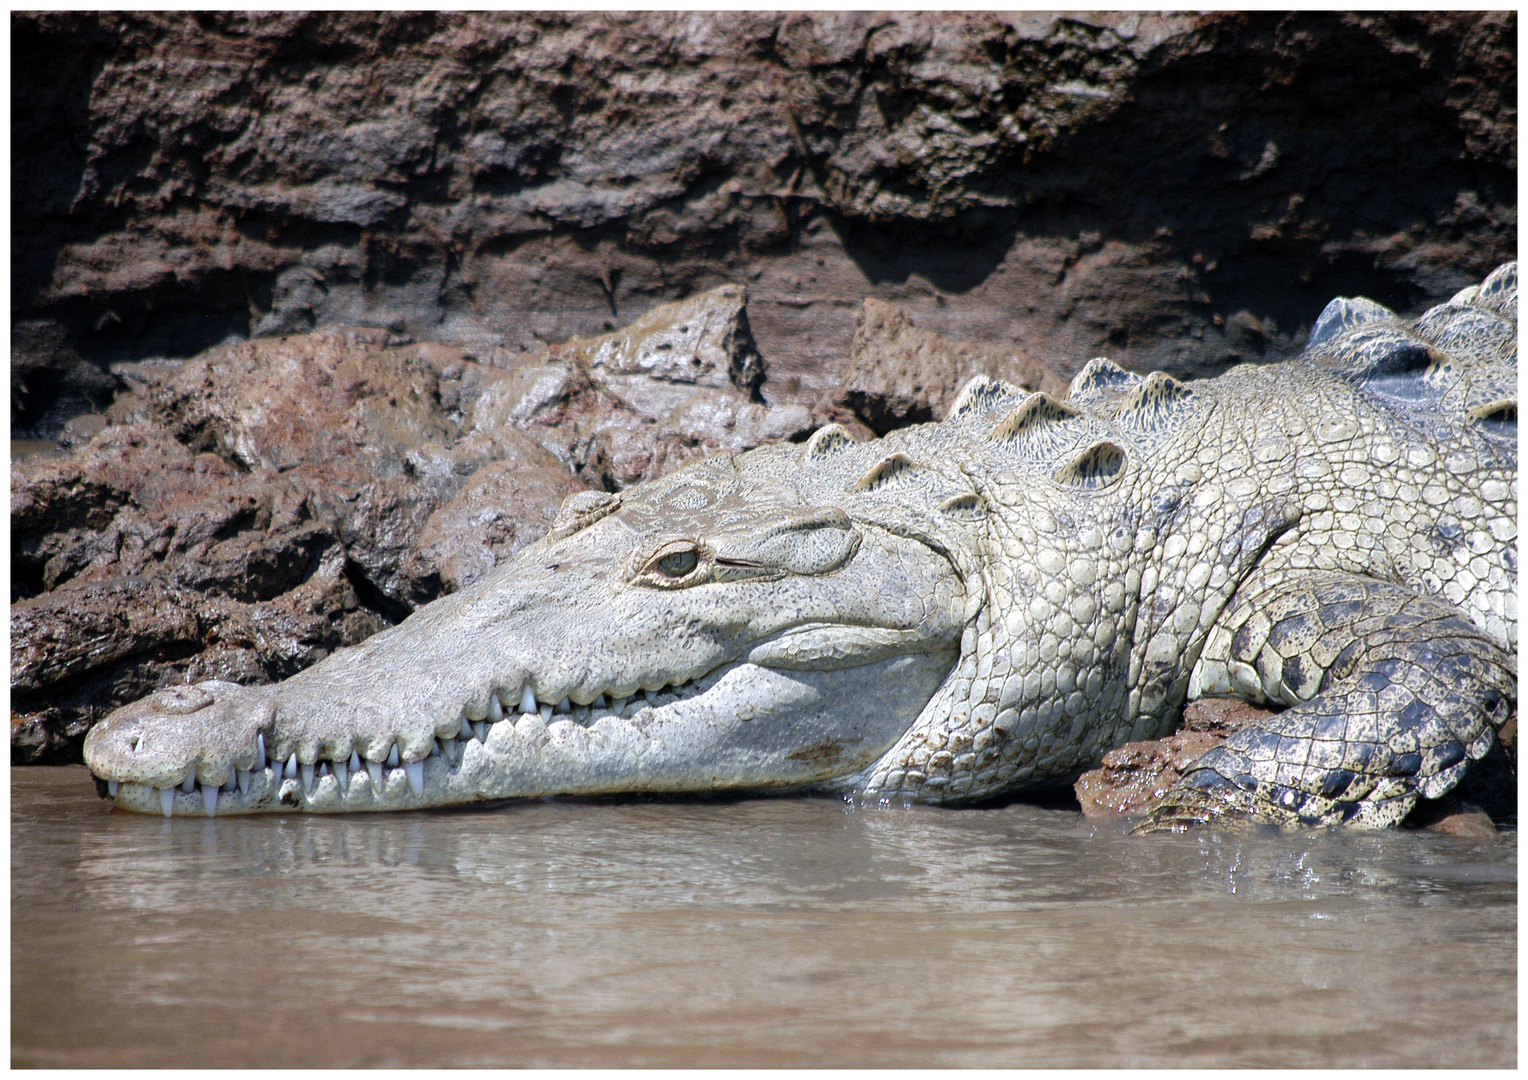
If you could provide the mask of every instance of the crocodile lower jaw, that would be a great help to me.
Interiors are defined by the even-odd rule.
[[[586,765],[590,758],[624,749],[635,754],[648,726],[657,722],[676,705],[700,697],[737,664],[731,664],[690,682],[611,701],[602,693],[587,705],[577,705],[565,696],[557,706],[537,701],[526,688],[519,701],[520,713],[505,710],[499,697],[492,696],[489,717],[475,722],[462,715],[456,737],[437,737],[423,760],[403,761],[394,742],[384,760],[370,760],[353,750],[348,759],[301,762],[294,751],[286,761],[268,759],[263,735],[257,738],[256,768],[234,770],[229,782],[218,786],[199,781],[194,768],[180,786],[160,788],[149,784],[97,780],[103,794],[121,808],[166,816],[208,816],[288,811],[333,812],[401,810],[554,794],[522,784],[524,790],[501,790],[506,774],[528,779],[537,765],[561,759]],[[556,793],[575,793],[560,785]]]

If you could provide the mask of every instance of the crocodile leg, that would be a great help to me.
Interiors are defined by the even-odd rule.
[[[1420,797],[1437,798],[1454,787],[1470,764],[1485,755],[1516,703],[1515,665],[1509,652],[1448,603],[1396,584],[1342,574],[1280,576],[1236,602],[1208,643],[1192,682],[1197,693],[1232,693],[1254,702],[1289,705],[1287,710],[1235,732],[1224,745],[1207,752],[1136,831],[1173,829],[1213,819],[1242,819],[1271,824],[1308,826],[1347,823],[1378,828],[1402,821]]]

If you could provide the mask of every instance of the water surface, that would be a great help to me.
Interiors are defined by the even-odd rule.
[[[1516,1062],[1516,834],[1470,840],[1419,832],[1202,835],[1130,838],[1069,811],[1021,805],[988,810],[850,810],[829,799],[669,803],[536,802],[475,811],[299,818],[157,819],[108,810],[81,768],[12,768],[12,1064],[47,1066],[1133,1066],[1514,1066]]]

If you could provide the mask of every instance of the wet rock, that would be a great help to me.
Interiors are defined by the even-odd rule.
[[[1193,762],[1210,749],[1223,743],[1236,728],[1273,714],[1235,699],[1204,698],[1187,704],[1181,730],[1166,739],[1128,743],[1106,754],[1099,768],[1086,772],[1075,782],[1074,789],[1085,816],[1143,816],[1158,805],[1164,793],[1184,776]]]
[[[819,403],[817,411],[822,418],[862,425],[877,437],[900,426],[942,419],[962,384],[979,373],[998,378],[1025,388],[1064,396],[1068,380],[1016,345],[1004,346],[950,339],[917,327],[896,307],[871,297],[865,300],[856,324],[843,384]]]
[[[1406,825],[1461,838],[1480,838],[1497,836],[1498,829],[1491,815],[1473,804],[1450,795],[1437,800],[1422,800],[1407,818]]]

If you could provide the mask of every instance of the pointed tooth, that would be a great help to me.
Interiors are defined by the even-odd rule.
[[[196,785],[194,768],[193,770],[180,785],[180,789],[187,793],[193,793]]]
[[[341,792],[344,793],[348,787],[349,771],[346,761],[336,761],[332,763],[332,770],[335,776],[338,781]]]
[[[216,816],[219,787],[204,784],[201,788],[205,812],[210,817]]]
[[[641,693],[644,701],[650,704],[654,701],[657,695],[657,692],[644,688]]]
[[[267,757],[264,736],[261,732],[257,737],[258,759],[255,767],[258,770],[264,770],[267,765]]]
[[[167,818],[173,816],[174,802],[174,788],[164,788],[159,790],[160,801],[162,813]]]
[[[348,767],[350,772],[354,773],[360,771],[362,767],[360,758],[357,751],[353,749],[349,759]]]
[[[236,775],[237,787],[241,794],[247,794],[250,783],[250,770],[236,769]]]
[[[398,749],[395,742],[390,749],[386,762],[387,766],[391,768],[396,767],[400,764],[400,758]]]
[[[486,721],[480,721],[474,725],[474,732],[479,742],[487,743],[488,725]]]
[[[311,793],[314,783],[315,766],[310,763],[301,763],[300,769],[303,787],[305,792]]]
[[[565,695],[556,705],[554,711],[558,713],[565,714],[571,712],[571,706],[570,699]]]
[[[119,789],[119,781],[115,780],[108,780],[108,792],[110,797],[114,798],[117,796]]]
[[[605,694],[601,693],[595,699],[591,707],[603,711],[609,709],[609,702]]]
[[[542,704],[539,709],[539,713],[544,723],[549,723],[553,712],[553,707],[549,704]]]
[[[488,719],[492,722],[497,722],[503,718],[504,714],[504,709],[496,693],[490,695],[488,707]]]
[[[379,792],[382,790],[383,784],[382,763],[368,759],[365,763],[365,767],[370,778],[373,788]]]
[[[415,796],[422,796],[424,763],[420,761],[405,763],[405,769],[409,786]]]
[[[523,714],[529,714],[536,713],[538,710],[535,696],[529,684],[524,687],[521,697],[520,704],[520,712]]]
[[[296,753],[293,751],[285,765],[284,777],[291,778],[298,776],[298,762]]]

